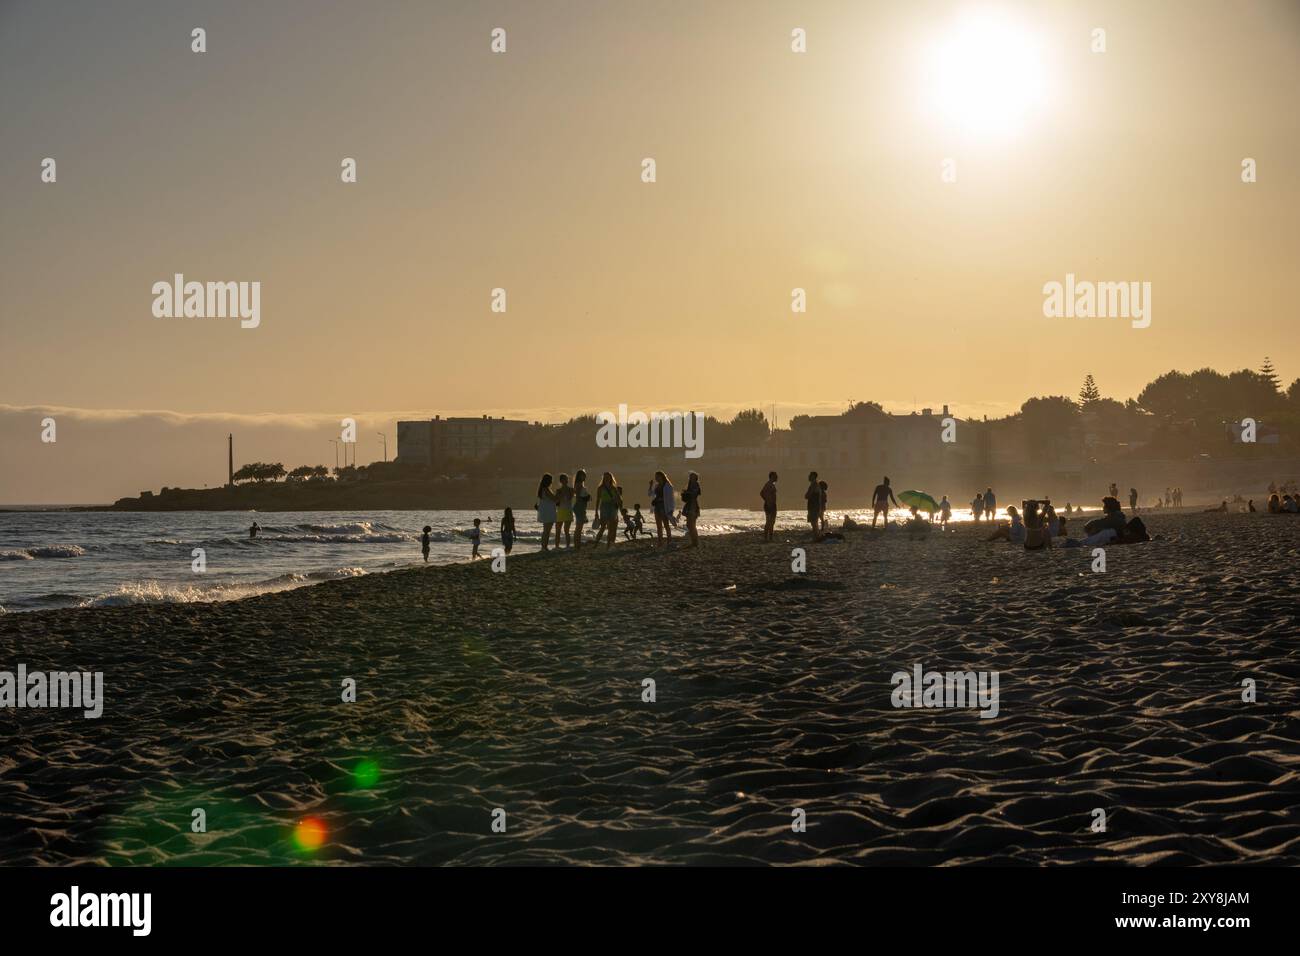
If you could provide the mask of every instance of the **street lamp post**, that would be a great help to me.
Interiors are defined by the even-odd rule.
[[[331,439],[330,441],[334,446],[336,464],[335,467],[336,475],[339,467],[338,450],[339,440]]]
[[[383,443],[383,460],[386,464],[387,460],[386,439],[386,434],[382,433],[377,433],[381,439]]]

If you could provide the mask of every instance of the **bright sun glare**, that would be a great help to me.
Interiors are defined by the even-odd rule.
[[[1046,100],[1047,84],[1039,39],[1027,28],[1004,14],[990,12],[970,13],[955,20],[928,49],[925,66],[927,82],[927,110],[939,118],[945,127],[982,137],[1015,133]]]

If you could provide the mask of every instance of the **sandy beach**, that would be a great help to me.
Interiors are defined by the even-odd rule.
[[[1146,518],[1156,541],[1108,549],[1106,573],[1093,573],[1088,550],[1037,552],[982,541],[983,528],[961,527],[950,533],[850,532],[846,540],[819,542],[785,532],[769,545],[753,533],[706,539],[697,551],[655,552],[647,541],[548,556],[517,551],[502,574],[486,562],[398,571],[226,603],[64,610],[0,616],[0,669],[103,671],[105,706],[97,721],[72,710],[0,709],[0,864],[633,864],[1300,863],[1300,605],[1295,596],[1300,519],[1262,515],[1157,514]],[[976,710],[894,708],[890,675],[913,668],[999,672],[999,715],[983,720]],[[320,821],[324,844],[304,851],[293,836],[304,817]],[[791,548],[807,548],[807,573],[791,573]],[[357,680],[357,702],[340,701],[344,678]],[[191,832],[193,809],[205,810],[207,833]],[[505,809],[506,833],[492,832],[493,809]],[[1243,678],[1255,680],[1257,701],[1242,702]],[[794,809],[805,811],[806,833],[791,830]],[[1096,808],[1106,811],[1106,832],[1093,832]],[[655,702],[643,701],[643,679],[655,681]]]

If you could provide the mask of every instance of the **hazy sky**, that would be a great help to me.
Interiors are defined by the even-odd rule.
[[[130,422],[132,409],[176,412],[167,429],[247,414],[319,416],[326,464],[330,418],[371,415],[379,429],[399,410],[488,411],[538,419],[560,409],[739,407],[776,402],[785,413],[871,398],[898,410],[947,402],[960,414],[1013,411],[1030,394],[1074,393],[1089,371],[1106,394],[1125,399],[1166,369],[1257,367],[1268,353],[1286,382],[1300,375],[1293,280],[1300,251],[1300,3],[1201,2],[973,4],[684,0],[680,2],[289,2],[84,2],[0,0],[0,437],[4,442],[0,502],[106,499],[160,484],[219,483],[225,466],[159,443],[157,430],[118,428],[123,472],[105,476],[86,441],[39,455],[39,407],[61,406],[72,420]],[[151,286],[180,272],[193,281],[261,281],[261,325],[242,330],[237,319],[155,319]],[[1044,318],[1042,286],[1069,273],[1095,281],[1150,281],[1152,321]],[[340,182],[342,158],[357,159],[358,183]],[[507,313],[489,311],[492,288],[507,289]],[[191,53],[192,28],[207,29],[207,53]],[[507,53],[490,52],[492,28],[507,30]],[[794,287],[807,289],[807,313],[790,312]],[[43,158],[57,160],[57,183],[41,182]],[[807,53],[791,52],[792,29],[806,30]],[[1257,183],[1240,180],[1245,157],[1257,160]],[[657,182],[641,182],[643,158],[656,160]],[[1105,29],[1106,52],[1091,52],[1097,27]],[[953,159],[957,182],[943,182],[944,159]]]

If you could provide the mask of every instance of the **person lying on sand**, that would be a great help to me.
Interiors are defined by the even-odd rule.
[[[1064,546],[1068,548],[1087,547],[1098,547],[1113,544],[1130,544],[1147,542],[1153,540],[1140,517],[1133,516],[1118,533],[1113,526],[1102,527],[1082,540],[1071,538],[1067,539]]]
[[[914,532],[927,532],[932,530],[931,522],[921,517],[916,506],[910,507],[911,517],[904,525],[905,529]]]
[[[1203,513],[1209,514],[1210,513],[1228,513],[1229,509],[1227,499],[1224,499],[1219,507],[1204,510]]]

